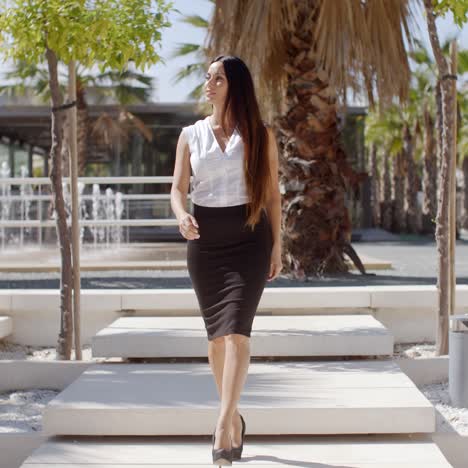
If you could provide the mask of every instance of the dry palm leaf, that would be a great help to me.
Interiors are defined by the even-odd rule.
[[[261,104],[265,104],[269,115],[281,112],[291,64],[287,53],[291,45],[297,46],[303,32],[298,29],[298,23],[313,33],[313,39],[309,45],[311,56],[316,58],[318,67],[323,68],[338,94],[345,95],[348,87],[355,93],[368,93],[371,104],[376,92],[382,104],[389,102],[396,95],[401,101],[407,98],[410,72],[405,44],[412,45],[410,23],[414,18],[410,0],[217,0],[205,45],[211,58],[220,53],[238,55],[247,63],[255,80]]]

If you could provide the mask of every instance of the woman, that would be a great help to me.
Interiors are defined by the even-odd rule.
[[[250,358],[250,336],[254,316],[266,282],[275,279],[282,269],[280,240],[281,211],[278,181],[278,156],[276,142],[272,130],[266,127],[261,118],[250,72],[244,62],[238,57],[220,55],[212,61],[206,74],[204,87],[207,101],[212,104],[212,114],[182,129],[177,145],[173,184],[171,190],[171,206],[178,220],[180,233],[187,239],[187,267],[198,301],[208,337],[208,357],[221,401],[220,413],[212,438],[213,464],[228,465],[241,457],[246,423],[236,408],[247,374]],[[193,173],[191,192],[193,215],[186,211],[186,201],[189,185],[191,168]]]

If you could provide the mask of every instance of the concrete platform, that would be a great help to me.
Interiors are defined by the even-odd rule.
[[[435,431],[435,410],[430,402],[396,364],[390,360],[343,361],[251,363],[248,376],[239,405],[240,410],[249,424],[248,433],[259,435],[299,434],[360,434],[431,432]],[[147,364],[107,363],[92,365],[43,409],[43,432],[49,435],[210,435],[218,417],[219,400],[214,380],[208,363],[169,363]]]
[[[5,316],[0,316],[0,339],[1,339],[11,334],[13,329],[13,325],[11,317]]]
[[[233,465],[245,463],[266,468],[281,467],[299,467],[327,468],[332,467],[363,468],[448,468],[452,466],[428,435],[349,436],[345,437],[335,436],[299,436],[275,438],[269,437],[249,436],[247,431],[242,461],[234,461]],[[30,455],[21,466],[33,468],[113,468],[117,466],[124,468],[153,467],[188,468],[198,466],[212,466],[211,453],[211,441],[206,438],[150,437],[127,438],[123,437],[89,438],[52,437]]]
[[[393,338],[390,332],[377,320],[371,315],[275,316],[255,316],[251,337],[251,356],[352,356],[393,355]],[[202,317],[156,317],[140,316],[138,317],[122,317],[97,333],[92,339],[92,357],[207,357],[207,336]]]
[[[279,316],[354,315],[361,314],[372,315],[390,331],[395,343],[409,343],[436,340],[437,322],[437,292],[435,286],[417,285],[413,286],[294,287],[266,288],[259,303],[258,316]],[[200,313],[194,289],[137,289],[85,289],[81,290],[82,343],[88,345],[96,334],[122,316],[190,316],[200,318]],[[0,314],[11,317],[14,323],[11,340],[19,344],[35,346],[55,346],[57,338],[57,312],[60,308],[60,290],[55,290],[0,289]],[[468,285],[457,285],[456,306],[455,313],[465,313],[468,306]]]
[[[384,260],[363,254],[358,254],[361,261],[363,265],[366,270],[389,270],[393,269],[392,262],[390,261]],[[345,257],[345,260],[351,270],[359,270],[349,257]]]
[[[143,270],[172,271],[178,271],[187,272],[187,264],[186,260],[167,260],[137,261],[125,260],[117,261],[106,260],[101,262],[97,262],[85,261],[80,263],[80,270],[86,271]],[[0,272],[59,272],[61,268],[60,260],[48,263],[27,263],[10,263],[6,262],[0,263]],[[392,269],[392,262],[364,255],[359,256],[366,270],[388,270]],[[352,261],[347,258],[345,260],[351,270],[359,270]]]
[[[80,271],[103,271],[126,270],[147,270],[170,271],[187,270],[187,265],[186,261],[177,260],[167,261],[162,260],[160,261],[127,261],[123,262],[115,261],[108,261],[104,263],[96,262],[84,262],[80,264]],[[38,262],[21,264],[13,263],[4,263],[0,265],[0,272],[22,272],[60,272],[61,266],[59,261],[49,264],[36,263]]]

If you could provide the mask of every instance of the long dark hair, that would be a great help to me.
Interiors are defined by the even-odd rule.
[[[262,209],[264,208],[271,182],[270,166],[268,159],[268,132],[266,126],[261,117],[259,108],[255,93],[253,80],[249,70],[245,63],[238,56],[224,55],[218,55],[209,64],[218,61],[222,62],[228,82],[228,90],[222,114],[222,126],[226,126],[229,114],[238,128],[244,142],[244,169],[247,191],[250,198],[246,223],[252,230],[260,218]]]

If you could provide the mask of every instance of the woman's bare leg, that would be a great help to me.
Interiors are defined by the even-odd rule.
[[[238,415],[237,406],[241,392],[244,386],[250,361],[250,338],[241,334],[230,334],[224,336],[224,364],[221,378],[219,378],[219,371],[222,351],[222,345],[214,344],[212,346],[218,346],[221,350],[213,360],[214,351],[212,354],[211,360],[219,392],[221,396],[221,406],[216,431],[216,438],[214,448],[231,448],[231,433],[232,435],[232,445],[239,446],[241,441],[241,423]]]
[[[225,355],[225,337],[222,336],[208,341],[208,358],[211,369],[214,376],[220,400],[222,396],[222,384]],[[232,445],[236,447],[240,446],[242,439],[242,425],[239,412],[237,406],[233,416],[232,421],[231,429]]]

